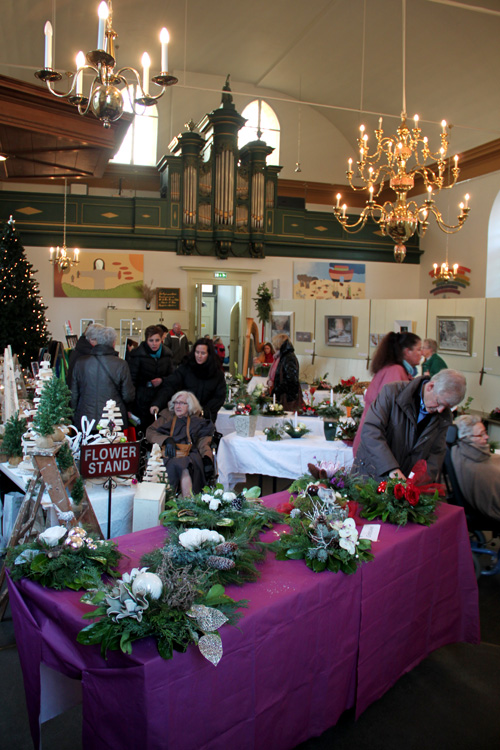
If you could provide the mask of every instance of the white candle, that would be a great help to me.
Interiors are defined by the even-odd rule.
[[[52,260],[54,255],[54,247],[51,247],[50,250],[50,260]]]
[[[107,3],[103,0],[100,4],[98,10],[99,23],[98,24],[98,34],[97,49],[102,50],[104,49],[105,29],[109,11]]]
[[[273,407],[276,403],[276,397],[274,393],[273,396]]]
[[[79,256],[79,252],[80,252],[78,248],[75,248],[74,253],[74,259],[77,263],[78,261]]]
[[[53,64],[52,46],[53,36],[53,31],[51,23],[47,21],[44,27],[45,43],[45,56],[44,69],[51,69]]]
[[[333,406],[333,389],[331,389],[330,392],[330,406]]]
[[[77,72],[76,83],[76,96],[81,96],[83,89],[83,71]],[[81,68],[85,65],[85,56],[83,51],[79,51],[76,57],[76,62],[77,70]]]
[[[169,35],[168,31],[165,27],[162,28],[160,33],[161,51],[161,72],[168,72],[168,49]]]
[[[143,68],[143,90],[146,95],[150,94],[149,93],[149,73],[151,61],[149,56],[147,52],[144,52],[141,60]]]
[[[294,412],[293,424],[295,431],[297,428],[298,423],[297,420],[297,412]]]

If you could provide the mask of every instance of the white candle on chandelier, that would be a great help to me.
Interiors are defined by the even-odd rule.
[[[382,125],[383,119],[381,116],[379,119],[379,130],[382,130]]]
[[[54,247],[50,247],[50,258],[51,262],[53,260],[54,252]]]
[[[98,15],[99,19],[98,26],[98,34],[97,49],[104,50],[104,44],[106,23],[109,15],[109,9],[107,3],[103,0],[100,4],[98,10]]]
[[[373,200],[373,195],[374,189],[373,185],[370,185],[369,187],[370,197],[370,201]]]
[[[414,116],[414,127],[417,128],[418,128],[419,120],[419,116],[420,115],[416,114]]]
[[[339,208],[340,204],[341,194],[338,193],[336,196],[336,207]]]
[[[427,188],[428,194],[428,198],[429,200],[433,200],[433,189],[431,185],[430,184]]]
[[[461,218],[464,214],[464,204],[462,201],[459,205],[460,211],[461,211],[460,216]]]
[[[352,170],[352,158],[349,158],[348,161],[348,171],[351,172]]]
[[[76,81],[76,96],[81,96],[83,89],[83,71],[77,72]],[[79,51],[76,57],[76,61],[77,71],[85,65],[85,56],[83,51]]]
[[[44,69],[52,69],[53,61],[52,49],[53,35],[53,31],[51,23],[47,21],[44,27],[45,43],[45,48]]]
[[[149,93],[149,73],[151,61],[149,56],[147,52],[144,52],[141,61],[143,68],[143,90],[146,95],[150,94]]]
[[[342,217],[345,218],[346,216],[347,205],[345,204],[343,204],[342,209]]]
[[[443,119],[441,123],[442,131],[442,133],[445,133],[446,131],[447,124],[446,120]]]
[[[439,264],[435,263],[433,265],[434,270],[434,274],[436,275],[438,267],[438,265]]]
[[[169,34],[167,28],[163,27],[160,32],[161,54],[161,72],[168,72],[168,50]]]
[[[365,127],[363,123],[361,126],[360,124],[360,129],[359,127],[361,133],[363,134],[365,130]]]
[[[458,264],[455,263],[453,266],[453,272],[454,276],[456,276],[458,271]]]
[[[465,194],[465,209],[469,208],[468,207],[469,198],[470,198],[469,194]]]
[[[455,166],[456,168],[458,164],[458,160],[459,158],[457,154],[455,154],[454,158]]]
[[[79,252],[80,252],[78,248],[75,248],[74,253],[74,259],[77,263],[78,261],[79,256]]]

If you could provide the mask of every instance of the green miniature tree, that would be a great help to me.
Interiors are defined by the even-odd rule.
[[[19,240],[15,227],[15,223],[11,216],[0,233],[0,298],[2,302],[0,306],[0,352],[10,343],[13,352],[17,354],[22,365],[29,366],[30,362],[38,359],[39,349],[47,343],[48,339],[45,311],[47,309],[40,296],[38,283],[34,278],[33,266],[27,260],[24,249]]]
[[[56,426],[69,423],[72,415],[72,411],[70,407],[71,393],[67,385],[54,375],[44,386],[40,395],[40,400],[37,411],[33,420],[33,427],[36,433],[43,436],[50,436]]]
[[[19,412],[17,411],[5,424],[2,446],[2,451],[10,457],[20,457],[23,455],[22,442],[22,437],[27,428],[27,422],[25,418],[19,418]]]
[[[72,467],[74,463],[73,456],[70,446],[68,442],[64,442],[61,446],[56,456],[56,462],[60,472],[64,472]]]

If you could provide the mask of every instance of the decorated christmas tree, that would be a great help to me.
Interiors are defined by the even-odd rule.
[[[40,347],[44,346],[48,341],[47,324],[45,317],[46,308],[39,294],[39,286],[33,275],[33,266],[27,260],[24,249],[19,240],[15,227],[15,222],[12,218],[4,225],[0,240],[0,298],[2,302],[0,309],[0,352],[11,343],[13,353],[17,354],[22,365],[27,367],[32,360],[37,360]]]

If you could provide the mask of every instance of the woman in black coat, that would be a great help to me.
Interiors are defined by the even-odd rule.
[[[174,394],[181,390],[189,391],[195,395],[202,407],[204,417],[215,423],[218,411],[226,400],[226,384],[220,361],[214,349],[212,341],[202,337],[196,341],[192,350],[181,365],[166,380],[159,390],[152,403],[151,410],[152,414],[164,408]]]
[[[128,362],[132,379],[136,389],[136,395],[134,407],[135,413],[141,420],[141,428],[144,432],[153,419],[150,411],[150,406],[168,377],[173,371],[172,357],[171,352],[162,342],[162,330],[157,326],[148,326],[145,331],[145,341],[129,353]]]
[[[276,351],[275,360],[271,368],[269,376],[269,391],[276,396],[276,400],[288,411],[297,411],[301,410],[303,404],[302,393],[299,376],[299,364],[290,338],[285,334],[278,334],[273,339],[273,345]]]

